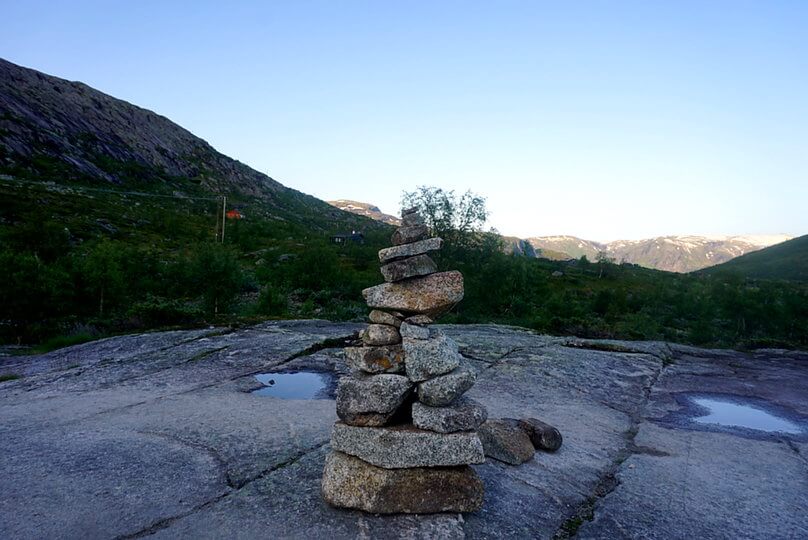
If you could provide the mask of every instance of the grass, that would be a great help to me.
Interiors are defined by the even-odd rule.
[[[88,334],[77,334],[75,335],[62,335],[54,337],[36,346],[29,350],[28,354],[42,354],[66,347],[84,343],[98,339],[103,336],[95,336]]]

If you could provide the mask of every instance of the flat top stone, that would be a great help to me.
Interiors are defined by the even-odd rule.
[[[380,262],[384,263],[395,260],[422,254],[440,249],[442,245],[442,239],[438,237],[435,237],[415,242],[394,246],[380,250],[378,254]]]
[[[444,434],[417,428],[409,424],[405,425],[385,427],[358,427],[340,423],[335,424],[331,440],[333,449],[355,456],[376,466],[390,469],[416,467],[441,467],[471,464],[478,464],[484,461],[483,447],[476,433],[470,431]]]
[[[722,538],[800,538],[808,527],[806,479],[808,442],[804,436],[715,430],[686,419],[669,419],[668,414],[692,412],[676,400],[683,395],[713,393],[756,402],[756,406],[792,412],[789,418],[804,427],[808,416],[808,354],[775,351],[752,354],[681,347],[658,342],[619,342],[620,351],[595,350],[605,342],[592,340],[565,347],[566,340],[501,325],[440,325],[479,371],[478,381],[468,394],[485,405],[493,417],[538,418],[561,429],[565,442],[556,453],[537,452],[533,460],[514,468],[491,460],[475,467],[487,490],[483,510],[461,518],[456,514],[379,516],[333,509],[323,502],[319,488],[335,415],[333,400],[282,400],[249,395],[255,370],[299,368],[302,360],[321,369],[345,370],[343,350],[330,347],[312,355],[303,352],[352,337],[362,325],[309,321],[282,321],[247,328],[160,332],[115,337],[34,356],[0,358],[0,373],[19,372],[24,378],[0,383],[0,456],[0,538],[110,537],[153,534],[157,538],[246,537],[315,538],[552,538],[565,525],[580,523],[578,538],[653,537]],[[613,471],[621,482],[606,497],[598,487],[602,476]],[[592,521],[572,521],[579,509],[589,509],[595,500]]]
[[[450,271],[437,273],[393,283],[385,283],[365,289],[361,292],[370,308],[395,310],[411,314],[427,314],[431,316],[436,316],[448,310],[462,300],[464,292],[462,274],[457,271]]]

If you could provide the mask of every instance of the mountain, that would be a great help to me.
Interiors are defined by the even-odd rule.
[[[747,278],[764,279],[780,279],[792,281],[808,281],[808,234],[754,252],[743,255],[724,263],[704,270],[703,272],[715,275],[733,273]]]
[[[659,237],[639,240],[621,240],[605,243],[583,239],[573,236],[562,235],[558,236],[531,237],[526,239],[502,236],[506,252],[522,256],[559,260],[577,259],[583,256],[594,262],[601,253],[617,262],[625,262],[653,269],[682,273],[687,273],[723,263],[743,255],[789,240],[788,235],[705,236],[687,235]],[[328,202],[341,209],[394,225],[399,223],[398,219],[383,213],[372,204],[342,199]]]
[[[784,235],[733,236],[669,236],[638,240],[621,240],[605,243],[594,242],[570,236],[557,236],[529,238],[530,243],[539,250],[550,250],[566,254],[570,258],[579,258],[584,255],[592,261],[602,252],[608,257],[618,262],[626,262],[660,270],[685,273],[720,264],[748,253],[753,252],[790,239]]]
[[[401,220],[395,216],[383,213],[377,206],[371,204],[345,199],[341,199],[327,202],[331,205],[345,211],[360,215],[395,226],[401,225]]]
[[[376,227],[372,221],[359,219],[320,200],[285,186],[270,177],[218,152],[205,141],[160,115],[107,95],[84,84],[53,77],[0,59],[0,173],[7,178],[51,181],[58,184],[133,189],[177,197],[226,196],[233,202],[257,207],[252,211],[268,218],[296,223],[310,230],[334,230]]]
[[[527,238],[528,242],[541,252],[539,256],[544,256],[545,252],[552,255],[544,257],[556,260],[561,258],[568,259],[572,258],[577,259],[585,255],[591,261],[595,260],[599,252],[606,250],[606,245],[598,242],[590,241],[572,236],[547,236]]]

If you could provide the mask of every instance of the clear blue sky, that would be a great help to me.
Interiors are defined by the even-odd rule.
[[[695,233],[734,234],[808,233],[808,1],[537,2],[394,1],[184,2],[154,1],[112,2],[1,0],[0,57],[90,86],[167,116],[230,155],[292,187],[325,199],[350,198],[378,204],[385,211],[396,213],[401,192],[423,184],[476,192],[488,197],[492,225],[504,233],[524,236],[566,234],[601,240]]]

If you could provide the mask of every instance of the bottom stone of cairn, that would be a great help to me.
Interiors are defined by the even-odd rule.
[[[387,469],[374,466],[356,457],[335,451],[327,456],[322,483],[323,498],[333,506],[358,509],[373,513],[425,513],[448,512],[474,512],[482,506],[484,487],[476,472],[470,466]]]

